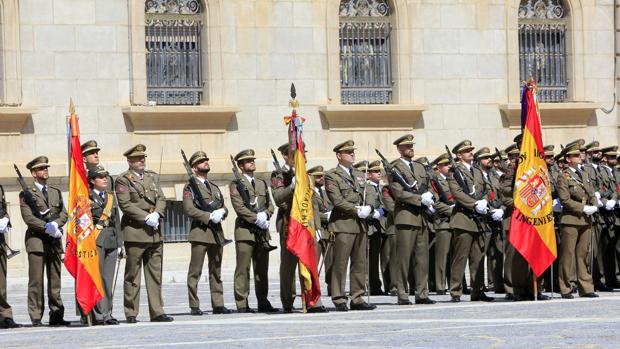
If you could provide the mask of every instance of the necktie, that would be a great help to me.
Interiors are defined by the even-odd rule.
[[[578,167],[576,171],[576,172],[581,181],[583,181],[583,179],[581,171]]]
[[[103,191],[99,193],[100,198],[101,196],[102,201],[105,201],[105,191],[104,193]]]
[[[320,198],[323,199],[324,195],[323,197],[323,192],[322,187],[318,187],[318,190]]]
[[[253,189],[255,189],[255,181],[252,177],[251,182]]]
[[[470,168],[470,172],[472,176],[473,178],[474,176],[474,169],[472,165]]]
[[[411,161],[409,161],[409,166],[412,173],[414,173],[413,162]]]
[[[43,186],[42,191],[44,197],[46,202],[48,201],[48,193],[47,186]]]
[[[353,177],[353,175],[352,168],[349,168],[349,174],[352,179]]]

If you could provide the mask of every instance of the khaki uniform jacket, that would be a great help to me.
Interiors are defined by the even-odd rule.
[[[584,205],[595,205],[596,198],[592,187],[585,184],[587,177],[587,173],[582,171],[583,180],[570,168],[565,168],[558,177],[557,187],[559,198],[563,207],[560,221],[560,225],[586,226],[591,224],[591,218],[586,216],[583,211]]]
[[[294,175],[288,168],[284,168],[280,171],[273,171],[271,175],[271,186],[275,204],[278,208],[278,212],[276,218],[276,229],[282,236],[284,239],[288,234],[288,225],[290,218],[290,210],[291,212],[294,189],[290,187],[290,184]]]
[[[508,231],[510,227],[511,218],[514,207],[514,183],[515,169],[513,165],[509,165],[506,171],[500,178],[500,196],[503,206],[505,207],[504,211],[503,230]]]
[[[188,236],[188,242],[198,242],[212,244],[217,244],[214,234],[216,233],[221,243],[225,239],[221,223],[215,224],[210,222],[210,212],[204,210],[200,207],[198,202],[188,183],[184,188],[183,195],[183,209],[185,214],[192,219],[191,227]],[[212,210],[224,208],[226,212],[224,217],[228,216],[228,211],[224,204],[224,198],[219,188],[209,180],[207,187],[202,180],[197,178],[197,185],[206,204],[210,206]]]
[[[374,211],[375,210],[380,208],[384,209],[384,213],[388,213],[385,210],[385,206],[382,199],[382,190],[377,183],[377,187],[369,182],[366,185],[367,194],[366,199],[367,204],[372,206]],[[368,235],[372,235],[378,231],[379,229],[381,234],[386,231],[386,225],[387,221],[386,217],[383,217],[378,220],[375,220],[370,217],[366,220],[370,221]]]
[[[490,188],[485,181],[482,173],[479,168],[473,167],[473,174],[468,170],[464,164],[459,162],[457,166],[463,175],[470,191],[476,190],[472,193],[465,193],[454,178],[450,178],[448,181],[450,188],[455,200],[455,205],[450,222],[451,229],[458,229],[473,232],[477,232],[481,229],[471,217],[474,215],[478,215],[475,211],[475,201],[485,199],[489,201]],[[474,199],[475,196],[480,199]]]
[[[451,193],[449,185],[448,180],[441,175],[437,175],[437,183],[443,192],[446,196],[445,198],[446,202],[444,203],[439,196],[439,189],[434,187],[433,187],[437,193],[437,196],[440,200],[437,201],[435,206],[436,212],[433,216],[434,220],[433,219],[434,229],[437,230],[450,230],[450,219],[453,211],[452,205],[454,205],[454,199]]]
[[[395,201],[392,195],[390,187],[387,185],[382,187],[382,191],[384,207],[386,214],[386,226],[385,235],[395,235],[396,233],[394,222]]]
[[[430,179],[423,165],[417,162],[413,161],[413,173],[410,167],[401,160],[398,159],[391,164],[398,169],[408,184],[416,184],[414,188],[414,192],[407,190],[392,176],[389,177],[390,188],[396,203],[395,204],[394,223],[397,225],[408,225],[417,227],[421,227],[425,225],[424,220],[423,213],[427,208],[421,204],[421,194],[427,191],[433,192],[430,183]],[[435,202],[438,201],[436,196]]]
[[[620,187],[612,170],[612,169],[607,166],[600,166],[601,177],[603,182],[606,188],[605,195],[601,198],[604,204],[610,199],[615,200],[617,205],[618,198],[620,200]],[[616,209],[608,211],[602,208],[604,214],[612,216],[611,218],[614,222],[615,225],[620,225],[620,217],[615,213]]]
[[[145,171],[142,180],[131,171],[125,171],[119,175],[115,184],[118,203],[123,215],[121,222],[124,241],[128,242],[151,243],[156,243],[162,241],[161,230],[161,223],[157,231],[145,223],[146,216],[152,212],[156,212],[163,218],[165,215],[165,210],[166,206],[165,197],[161,189],[157,184],[157,174],[152,171]],[[148,198],[156,205],[153,205],[145,199]]]
[[[118,248],[123,246],[123,237],[117,200],[112,192],[105,192],[106,200],[102,198],[91,189],[90,194],[90,199],[91,209],[94,225],[100,225],[102,228],[96,241],[96,246],[106,249],[111,249]],[[103,222],[99,221],[105,209],[107,202],[110,198],[113,200],[112,210],[108,219]]]
[[[328,197],[334,206],[332,212],[328,226],[328,231],[336,233],[349,233],[353,234],[362,233],[366,233],[368,228],[366,222],[358,218],[356,206],[361,206],[363,203],[363,191],[366,189],[365,184],[364,173],[355,169],[352,170],[353,178],[340,165],[335,168],[330,170],[325,173],[325,184]]]
[[[229,186],[232,206],[237,215],[235,222],[235,241],[256,241],[254,235],[249,228],[254,228],[259,229],[255,224],[258,212],[254,212],[251,208],[246,207],[238,190],[234,180]],[[274,213],[274,207],[269,197],[268,186],[264,180],[254,177],[255,189],[245,175],[241,174],[241,179],[248,192],[251,203],[255,203],[254,207],[258,210],[264,210],[269,220]],[[271,238],[268,230],[265,235],[267,240]]]
[[[28,253],[35,252],[44,252],[44,245],[51,247],[59,253],[63,253],[62,238],[53,238],[45,233],[45,226],[47,222],[36,217],[23,199],[23,194],[20,194],[20,209],[23,220],[28,227],[25,236],[25,245]],[[33,196],[36,205],[39,212],[44,212],[50,209],[50,215],[58,214],[58,218],[54,220],[58,225],[59,230],[66,224],[68,217],[62,198],[61,191],[54,187],[48,186],[48,201],[46,201],[42,192],[33,184],[29,189]]]

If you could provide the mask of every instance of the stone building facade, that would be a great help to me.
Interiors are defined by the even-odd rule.
[[[258,171],[267,176],[272,167],[269,151],[286,141],[283,117],[291,112],[288,103],[291,82],[296,86],[301,115],[306,118],[305,137],[309,150],[309,165],[335,166],[332,146],[351,137],[358,145],[358,160],[366,157],[366,148],[377,148],[390,157],[397,156],[391,141],[407,131],[416,136],[416,153],[432,157],[466,137],[476,145],[505,147],[519,130],[520,87],[523,47],[519,34],[528,12],[561,5],[562,52],[552,51],[562,64],[565,97],[541,105],[544,143],[564,144],[576,138],[599,139],[603,145],[619,143],[617,108],[608,114],[614,103],[614,89],[618,83],[614,57],[620,53],[620,25],[613,23],[620,10],[613,0],[262,0],[212,0],[171,2],[188,6],[183,10],[169,10],[170,0],[0,0],[1,41],[0,124],[0,183],[6,188],[13,228],[8,240],[13,248],[23,247],[24,226],[21,220],[13,163],[25,170],[26,161],[43,154],[50,158],[52,182],[66,190],[67,159],[66,118],[70,98],[75,102],[83,140],[96,139],[101,147],[102,162],[114,175],[127,168],[122,153],[137,142],[147,146],[149,168],[162,172],[162,183],[169,201],[180,200],[185,176],[179,150],[189,153],[202,148],[211,157],[212,175],[223,186],[231,179],[229,155],[250,147],[256,149]],[[380,38],[371,53],[383,52],[389,65],[388,98],[382,105],[371,101],[343,101],[346,88],[343,55],[350,48],[342,36],[366,34],[344,34],[342,23],[356,17],[347,6],[372,7],[389,6],[378,21],[389,25],[389,34],[372,32]],[[201,35],[185,36],[186,49],[199,54],[193,64],[201,72],[192,91],[199,99],[196,105],[164,105],[151,100],[149,43],[155,45],[167,40],[148,25],[149,21],[185,21],[188,10]],[[17,266],[26,265],[25,255],[10,261]],[[233,220],[229,219],[225,234],[231,237]],[[368,44],[369,36],[357,48]]]

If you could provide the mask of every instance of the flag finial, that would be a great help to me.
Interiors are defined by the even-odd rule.
[[[289,106],[292,108],[297,108],[299,105],[298,101],[296,99],[296,90],[293,82],[291,85],[290,93],[291,99],[289,102]]]
[[[75,114],[75,108],[74,103],[72,99],[73,98],[70,98],[69,115]]]

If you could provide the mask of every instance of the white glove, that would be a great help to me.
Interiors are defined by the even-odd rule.
[[[52,234],[51,235],[52,237],[57,238],[61,238],[63,234],[62,231],[63,230],[58,229]]]
[[[600,192],[596,191],[595,194],[595,196],[599,201],[601,198]]]
[[[211,212],[209,220],[216,224],[220,223],[225,213],[225,211],[222,207],[221,209],[213,210],[215,211]]]
[[[263,211],[258,213],[257,214],[257,218],[255,224],[262,228],[262,226],[261,225],[268,221],[268,219],[267,214]]]
[[[160,219],[159,213],[155,212],[151,212],[153,213],[148,214],[145,219],[145,223],[149,226],[155,228],[157,228],[159,224],[159,217]]]
[[[373,215],[372,218],[377,220],[383,218],[384,214],[382,209],[377,209],[373,211]]]
[[[421,195],[421,203],[426,206],[428,207],[433,205],[434,204],[433,195],[432,193],[427,191]]]
[[[366,219],[370,214],[372,209],[371,210],[371,206],[367,205],[365,206],[356,206],[357,212],[357,216],[362,219]]]
[[[608,199],[605,205],[605,209],[609,211],[613,210],[616,204],[616,201],[611,199],[609,201]]]
[[[553,201],[553,205],[552,207],[554,212],[560,212],[562,211],[562,207],[561,203],[559,199],[554,199]]]
[[[321,231],[318,229],[316,229],[315,232],[315,238],[317,242],[320,241],[321,237]]]
[[[427,208],[427,212],[431,215],[432,215],[437,211],[435,210],[433,205],[432,205]]]
[[[325,213],[327,217],[328,222],[331,216],[332,211],[329,211]]]
[[[0,233],[4,233],[8,232],[8,230],[9,218],[5,217],[0,219]]]
[[[583,212],[587,215],[589,216],[597,212],[598,210],[599,209],[595,206],[585,205],[583,209]]]
[[[45,233],[53,237],[55,232],[58,230],[58,225],[57,223],[52,221],[53,222],[50,222],[46,223],[45,228]]]
[[[289,187],[292,189],[295,189],[296,183],[296,177],[292,177],[291,183]]]
[[[486,214],[488,211],[488,204],[487,200],[483,199],[484,200],[479,200],[475,202],[475,211],[480,214]]]
[[[503,219],[504,211],[503,209],[497,209],[492,212],[492,219],[495,221],[500,221]]]
[[[262,221],[262,219],[257,225],[258,227],[264,230],[268,230],[269,228],[269,221],[267,220]]]

